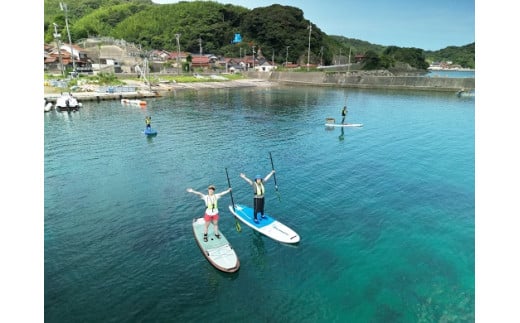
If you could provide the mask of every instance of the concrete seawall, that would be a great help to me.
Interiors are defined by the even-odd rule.
[[[97,102],[109,100],[134,99],[149,98],[158,96],[157,94],[150,92],[133,92],[111,93],[87,92],[73,92],[73,94],[80,102],[85,101],[97,101]],[[57,98],[61,96],[60,94],[45,94],[44,98],[47,102],[56,103]]]
[[[142,82],[132,82],[132,91],[118,91],[118,87],[114,87],[114,91],[110,92],[106,91],[105,87],[99,87],[95,91],[83,92],[73,92],[73,94],[80,102],[85,101],[97,101],[129,99],[138,99],[158,97],[171,95],[177,91],[215,89],[237,88],[260,87],[270,87],[277,84],[264,79],[245,79],[217,82],[172,83],[160,83],[151,87]],[[56,103],[57,99],[62,95],[55,93],[43,94],[46,102]]]
[[[475,89],[475,78],[450,78],[415,76],[390,76],[372,75],[358,71],[349,73],[345,72],[247,72],[243,74],[249,79],[220,82],[173,83],[155,85],[151,87],[141,82],[132,85],[135,89],[130,92],[117,92],[109,93],[105,91],[87,92],[76,92],[72,93],[81,101],[95,101],[128,99],[151,98],[171,94],[178,90],[193,90],[252,87],[269,87],[278,84],[350,88],[390,89],[401,90],[414,90],[456,92],[463,88],[469,91]],[[44,94],[45,101],[55,103],[60,94]]]
[[[358,88],[389,89],[404,90],[418,90],[455,92],[463,88],[467,90],[473,90],[475,87],[475,78],[456,78],[413,76],[382,76],[368,75],[357,72],[346,73],[348,72],[248,72],[247,76],[251,78],[258,78],[282,84],[294,84],[320,86]]]

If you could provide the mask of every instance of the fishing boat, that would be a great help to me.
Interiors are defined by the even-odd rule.
[[[65,94],[63,94],[59,97],[56,99],[55,110],[59,112],[67,112],[78,111],[82,104],[78,101],[76,97],[69,93]]]

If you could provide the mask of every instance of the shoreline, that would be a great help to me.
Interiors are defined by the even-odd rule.
[[[84,87],[82,91],[70,91],[79,101],[87,101],[118,100],[127,99],[144,99],[172,95],[177,91],[192,90],[197,91],[209,89],[256,88],[280,87],[290,85],[332,87],[376,89],[400,90],[436,91],[457,93],[460,89],[475,90],[475,78],[467,78],[432,77],[412,76],[387,76],[361,75],[349,75],[345,73],[323,73],[319,72],[301,73],[290,72],[292,73],[272,72],[268,73],[250,72],[245,79],[222,81],[181,83],[171,82],[160,82],[151,86],[139,80],[124,80],[125,84],[121,86],[100,86],[90,84]],[[44,87],[44,101],[55,103],[61,95],[58,88],[52,88]]]
[[[138,81],[127,81],[127,86],[132,86],[136,88],[136,91],[128,92],[98,92],[99,89],[107,86],[97,86],[91,91],[70,92],[80,101],[95,101],[129,99],[139,99],[160,97],[174,93],[177,91],[190,90],[220,89],[233,88],[246,88],[250,87],[265,88],[279,85],[278,83],[262,79],[243,79],[241,80],[234,80],[219,82],[203,82],[181,83],[160,83],[156,85],[150,86]],[[55,103],[57,99],[64,92],[58,93],[49,93],[44,91],[44,97],[45,101]]]

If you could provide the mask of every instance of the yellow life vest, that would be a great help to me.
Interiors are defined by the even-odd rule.
[[[255,195],[264,195],[265,190],[262,182],[261,181],[259,185],[255,180],[254,185],[254,187],[253,187]]]
[[[206,204],[208,212],[209,211],[213,211],[218,208],[218,202],[217,204],[218,199],[214,196],[210,196],[208,195],[206,199]]]

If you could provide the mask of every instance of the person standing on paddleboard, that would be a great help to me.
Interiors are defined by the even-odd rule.
[[[264,213],[264,197],[265,189],[263,183],[270,179],[270,178],[275,172],[274,168],[265,178],[262,178],[260,174],[255,176],[255,181],[250,180],[252,179],[247,178],[245,174],[241,172],[240,177],[242,178],[247,182],[253,187],[254,195],[254,222],[259,223],[257,215],[260,211],[261,218],[265,218]]]
[[[151,130],[151,118],[152,117],[148,116],[145,118],[146,128],[149,130]]]
[[[219,214],[217,200],[224,195],[231,191],[231,187],[227,190],[217,194],[214,193],[216,188],[213,184],[208,187],[208,194],[206,195],[200,192],[196,191],[191,188],[187,188],[187,192],[195,194],[201,197],[202,200],[204,200],[206,206],[206,210],[204,216],[205,223],[204,234],[204,241],[207,242],[209,238],[207,237],[209,224],[212,221],[214,228],[215,237],[220,238],[218,227]]]
[[[342,122],[340,123],[344,124],[345,122],[346,117],[348,112],[347,107],[346,105],[345,105],[342,110],[341,112],[342,118]]]

